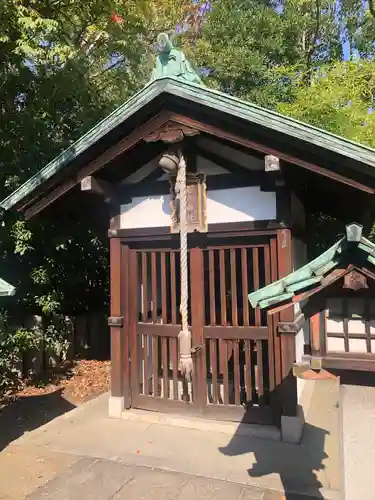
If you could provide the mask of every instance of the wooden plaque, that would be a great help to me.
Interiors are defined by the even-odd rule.
[[[188,175],[187,178],[186,194],[187,198],[187,220],[188,232],[207,232],[206,201],[206,185],[204,175]],[[179,222],[179,201],[174,197],[171,202],[172,213],[171,222],[171,233],[178,233],[180,229]]]

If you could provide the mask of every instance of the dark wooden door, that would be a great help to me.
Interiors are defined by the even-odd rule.
[[[250,309],[247,297],[248,293],[270,281],[271,272],[269,239],[259,243],[222,243],[201,247],[194,247],[189,249],[189,323],[192,333],[194,372],[193,380],[186,385],[179,372],[178,334],[180,330],[180,314],[179,310],[180,280],[179,251],[170,249],[130,249],[129,312],[129,325],[131,372],[131,399],[133,407],[166,411],[197,414],[216,419],[268,423],[272,420],[269,397],[269,376],[268,331],[265,315]]]

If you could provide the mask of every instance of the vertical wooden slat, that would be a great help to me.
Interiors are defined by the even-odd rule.
[[[219,253],[219,261],[220,283],[220,294],[221,308],[220,306],[221,312],[221,325],[226,327],[227,321],[227,306],[226,301],[227,297],[226,297],[225,262],[225,250],[220,248]]]
[[[152,339],[152,357],[153,379],[153,395],[156,396],[160,396],[159,371],[159,348],[158,344],[159,344],[158,340],[159,340],[157,336],[153,336]]]
[[[343,316],[344,336],[344,344],[345,352],[349,353],[349,346],[348,325],[348,318],[349,314],[348,301],[345,297],[343,300]]]
[[[144,368],[143,372],[144,382],[144,393],[147,397],[150,393],[149,376],[149,369],[148,371],[149,365],[149,357],[148,359],[149,353],[149,335],[145,334],[143,337],[144,351],[144,364],[143,368]]]
[[[220,290],[220,307],[221,325],[226,327],[227,323],[227,307],[226,286],[225,263],[225,250],[223,249],[218,250],[219,254],[219,268]],[[225,340],[219,339],[219,365],[220,373],[224,373],[224,369],[228,370],[228,346]]]
[[[133,293],[138,290],[138,253],[134,250],[130,251],[129,273],[130,289],[131,291],[129,299],[129,322],[128,326],[129,330],[129,335],[131,350],[131,381],[132,395],[136,396],[140,392],[139,375],[140,368],[139,361],[139,349],[136,328],[136,324],[138,320],[138,312],[139,308],[138,303],[138,293]]]
[[[262,341],[258,340],[256,342],[256,347],[257,367],[256,365],[257,374],[258,396],[261,397],[264,395],[263,370],[262,353]],[[253,276],[253,282],[254,290],[258,290],[260,285],[259,272],[259,251],[257,247],[252,249]],[[255,325],[260,327],[261,321],[261,313],[259,307],[256,307],[255,312]]]
[[[371,353],[371,332],[370,325],[371,313],[371,309],[370,300],[368,299],[364,299],[364,318],[365,322],[366,342],[366,347],[367,353]]]
[[[250,340],[246,340],[245,343],[245,385],[246,389],[247,403],[249,403],[252,399],[252,372],[251,359],[252,345],[252,341]]]
[[[270,247],[268,246],[267,245],[264,249],[264,256],[265,276],[265,283],[266,285],[271,283],[271,272],[270,253]]]
[[[212,395],[213,403],[216,404],[218,403],[218,394],[217,361],[217,343],[216,339],[211,339],[210,342],[210,359],[212,379]]]
[[[177,322],[177,310],[176,287],[176,263],[175,258],[176,254],[173,250],[170,252],[171,284],[171,320],[172,324],[176,324]]]
[[[157,277],[156,258],[156,254],[155,252],[151,252],[151,277],[152,299],[152,322],[156,324],[157,318]]]
[[[178,351],[177,339],[175,338],[170,338],[169,340],[172,365],[173,387],[173,398],[174,400],[178,400]]]
[[[162,358],[163,380],[163,395],[165,399],[169,399],[169,386],[168,367],[169,369],[168,362],[168,348],[167,344],[168,340],[167,337],[162,337],[161,342],[162,340]]]
[[[147,323],[148,319],[148,285],[147,254],[146,252],[142,252],[142,286],[143,294],[142,317],[142,321]]]
[[[162,306],[162,319],[164,325],[168,322],[167,309],[167,286],[166,265],[166,256],[164,251],[160,253],[161,261],[161,284]]]
[[[215,279],[214,256],[214,250],[210,249],[209,252],[209,291],[210,299],[209,297],[210,309],[210,321],[211,325],[216,325],[216,315],[215,292]]]
[[[158,397],[160,394],[159,367],[159,340],[157,336],[152,336],[152,357],[153,379],[153,395]],[[156,253],[151,251],[151,290],[152,312],[152,322],[156,324],[157,318],[157,280],[156,257]]]
[[[241,252],[241,260],[242,282],[243,306],[243,322],[244,326],[249,326],[249,313],[248,288],[247,255],[247,249],[242,247]]]
[[[270,382],[270,391],[274,390],[276,386],[281,383],[281,360],[280,339],[277,333],[277,326],[280,314],[276,313],[272,315],[268,315],[268,323],[271,328],[271,334],[268,340],[269,350]],[[278,280],[277,259],[277,242],[275,238],[271,238],[270,243],[271,269],[271,282]],[[274,370],[274,375],[272,378],[272,370]]]
[[[238,406],[240,405],[240,371],[239,350],[239,341],[234,341],[233,343],[234,355],[234,387],[235,401],[235,405]]]
[[[224,388],[223,386],[224,392],[224,404],[227,405],[229,404],[229,379],[228,368],[228,364],[229,363],[225,362],[223,368],[223,382]],[[224,341],[221,346],[224,355],[224,359],[228,360],[228,345],[227,341]]]
[[[238,319],[237,298],[237,294],[236,271],[236,251],[233,247],[230,250],[230,255],[231,277],[231,292],[232,326],[238,326]]]
[[[260,398],[264,395],[263,371],[263,360],[262,356],[263,352],[262,343],[261,339],[256,341],[257,353],[257,360],[258,382],[258,394]]]
[[[259,252],[257,247],[256,247],[252,249],[252,254],[253,270],[254,290],[258,290],[260,285],[259,272]],[[259,308],[260,307],[256,307],[255,312],[255,324],[256,326],[260,326],[261,322],[261,312]]]
[[[262,341],[257,340],[255,344],[256,345],[257,361],[257,367],[256,365],[257,374],[258,394],[260,398],[264,394],[263,387],[263,374],[262,351]],[[252,252],[253,256],[253,282],[254,290],[259,290],[259,250],[255,247]],[[260,326],[261,320],[260,310],[258,306],[255,309],[255,326]]]

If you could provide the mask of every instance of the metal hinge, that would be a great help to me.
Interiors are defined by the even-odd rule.
[[[200,351],[203,347],[203,345],[197,345],[191,348],[191,353],[192,355],[195,354]]]

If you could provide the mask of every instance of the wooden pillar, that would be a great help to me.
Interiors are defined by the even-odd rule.
[[[314,356],[321,356],[320,329],[321,317],[321,313],[319,310],[313,314],[310,318],[310,335],[311,355]]]
[[[115,237],[110,237],[110,317],[108,323],[110,328],[111,344],[111,383],[110,416],[117,417],[121,417],[121,412],[124,407],[123,392],[123,332],[124,320],[122,316],[121,295],[121,242],[119,238]]]
[[[192,325],[191,323],[192,335],[193,358],[194,364],[194,374],[193,385],[195,390],[194,395],[194,401],[201,410],[206,404],[207,395],[206,370],[206,353],[204,335],[204,326],[205,316],[204,306],[205,302],[204,293],[204,274],[203,249],[195,247],[190,250],[190,268],[191,290],[191,311]],[[198,346],[198,348],[194,354],[194,348]]]
[[[293,364],[296,360],[295,339],[294,333],[280,333],[281,363],[281,382],[280,391],[282,414],[284,416],[296,416],[297,408],[297,381],[293,374]],[[283,228],[277,231],[277,246],[279,279],[284,277],[292,272],[292,248],[291,233],[290,229]],[[279,320],[282,322],[294,322],[294,305],[279,312]]]
[[[131,379],[130,370],[130,334],[132,323],[131,325],[130,304],[130,291],[132,286],[136,287],[137,281],[131,280],[131,273],[130,269],[131,265],[131,253],[128,245],[121,244],[121,272],[120,276],[121,284],[121,310],[123,318],[122,337],[121,339],[122,343],[123,360],[122,365],[122,377],[124,404],[124,406],[127,410],[131,405],[131,398],[130,383]],[[133,294],[137,299],[137,293]]]

